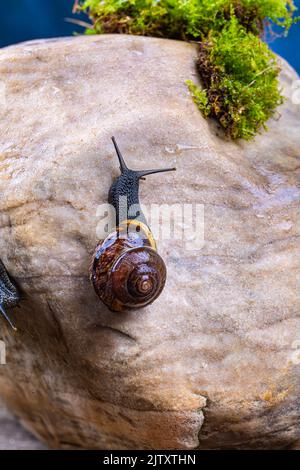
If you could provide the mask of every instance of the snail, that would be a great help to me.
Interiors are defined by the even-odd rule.
[[[166,267],[164,261],[157,252],[156,243],[139,204],[139,182],[148,175],[175,170],[175,168],[171,168],[141,171],[135,171],[128,168],[120,151],[114,137],[111,137],[119,160],[121,175],[115,179],[109,191],[108,202],[114,207],[116,215],[116,229],[103,241],[97,245],[90,269],[90,278],[96,292],[103,303],[112,311],[120,312],[127,309],[142,308],[152,303],[161,293],[164,287],[166,279]]]
[[[20,296],[18,291],[16,287],[13,283],[9,276],[3,263],[0,258],[0,311],[2,315],[3,315],[10,325],[15,331],[17,330],[8,316],[5,309],[14,307],[18,306],[20,300]]]

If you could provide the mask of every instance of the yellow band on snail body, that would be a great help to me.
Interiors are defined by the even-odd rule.
[[[127,220],[122,222],[118,230],[122,230],[122,225],[128,226],[132,225],[140,228],[140,231],[143,231],[152,249],[156,250],[157,252],[157,247],[151,231],[148,226],[144,223],[140,221],[133,219],[132,220],[127,219]]]

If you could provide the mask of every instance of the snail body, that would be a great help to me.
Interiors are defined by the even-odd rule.
[[[97,246],[91,265],[91,280],[97,294],[104,304],[112,311],[122,311],[128,309],[141,308],[152,303],[161,293],[164,287],[166,279],[166,265],[157,251],[156,243],[139,204],[139,180],[150,174],[174,170],[174,168],[159,170],[135,171],[128,169],[120,152],[114,138],[112,138],[119,159],[121,174],[113,183],[109,192],[108,201],[115,208],[116,218],[116,230]],[[127,203],[123,206],[124,199]]]
[[[18,291],[16,287],[10,278],[2,261],[0,259],[0,312],[8,322],[15,331],[16,329],[12,323],[6,312],[6,308],[12,308],[17,306],[20,300],[20,296]]]

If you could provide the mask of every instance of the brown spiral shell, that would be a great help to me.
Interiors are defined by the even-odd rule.
[[[164,262],[157,252],[155,243],[149,230],[145,226],[141,226],[141,233],[128,233],[125,238],[121,238],[120,234],[126,227],[123,226],[107,237],[105,241],[99,244],[96,249],[91,268],[91,280],[97,294],[104,304],[112,311],[122,311],[126,309],[140,308],[150,304],[159,296],[164,287],[166,279],[166,267]]]

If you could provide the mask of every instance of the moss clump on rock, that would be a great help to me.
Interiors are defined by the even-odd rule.
[[[275,56],[261,38],[265,24],[272,23],[279,25],[286,32],[295,20],[294,13],[296,9],[292,0],[84,0],[76,3],[78,9],[88,12],[94,26],[86,32],[92,34],[121,33],[163,37],[184,40],[193,40],[199,42],[198,70],[204,89],[202,90],[190,81],[187,82],[195,102],[205,117],[214,117],[220,123],[226,134],[235,139],[240,138],[251,139],[272,115],[283,99],[280,93],[278,77],[280,71]]]
[[[282,103],[283,99],[280,93],[278,78],[279,68],[275,56],[266,45],[254,34],[245,30],[239,23],[236,17],[232,17],[223,29],[220,34],[212,32],[207,40],[199,44],[198,67],[204,87],[204,91],[189,82],[189,87],[196,103],[204,115],[216,118],[228,135],[234,138],[240,138],[251,139],[262,126],[266,127],[265,123],[272,115],[277,106]]]

